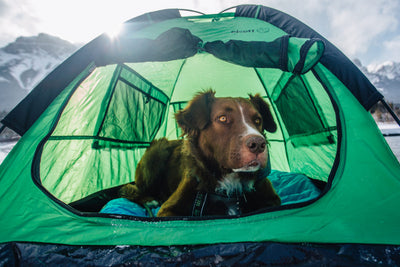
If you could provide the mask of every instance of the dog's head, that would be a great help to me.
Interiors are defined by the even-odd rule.
[[[217,163],[221,170],[226,170],[223,172],[254,172],[259,170],[265,168],[268,160],[267,142],[263,132],[266,131],[272,132],[276,131],[276,125],[268,105],[258,94],[254,96],[250,95],[250,99],[225,97],[223,98],[217,98],[214,91],[208,90],[197,95],[189,103],[187,107],[176,114],[176,121],[190,141],[196,144],[205,158],[209,160]]]

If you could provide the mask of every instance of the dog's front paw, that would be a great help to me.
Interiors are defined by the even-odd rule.
[[[154,200],[147,202],[144,204],[150,208],[156,208],[160,206],[160,204],[157,200]]]
[[[270,207],[279,206],[281,205],[281,201],[280,197],[276,194],[275,195],[271,197],[271,198],[266,201],[267,202],[266,206],[272,206]]]
[[[163,207],[161,207],[157,214],[157,217],[169,217],[178,216],[178,215],[169,209],[165,209],[165,207],[163,210]]]

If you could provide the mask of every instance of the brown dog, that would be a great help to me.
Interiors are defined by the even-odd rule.
[[[259,95],[251,96],[249,100],[242,98],[215,98],[215,92],[210,90],[199,94],[182,110],[175,115],[177,123],[182,129],[186,139],[169,141],[164,138],[153,142],[146,152],[137,166],[135,184],[129,184],[122,187],[121,196],[137,203],[143,204],[155,200],[162,204],[157,216],[162,217],[168,216],[237,215],[268,207],[280,205],[280,200],[266,176],[269,172],[264,170],[269,166],[267,142],[263,134],[264,130],[273,132],[277,129],[268,105]]]

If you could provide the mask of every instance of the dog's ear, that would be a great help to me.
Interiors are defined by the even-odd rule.
[[[263,121],[263,127],[266,131],[271,132],[271,133],[276,131],[277,130],[277,126],[274,120],[269,106],[258,93],[254,96],[250,94],[249,97],[250,97],[250,101],[257,110],[258,110],[262,117]]]
[[[190,101],[187,107],[179,111],[175,114],[175,118],[178,124],[183,130],[183,135],[193,136],[197,136],[200,130],[202,130],[206,128],[210,122],[210,116],[212,104],[215,99],[215,92],[210,89],[210,90],[205,91],[198,94]]]

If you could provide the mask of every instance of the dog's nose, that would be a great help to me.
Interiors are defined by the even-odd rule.
[[[255,154],[259,154],[263,152],[265,149],[266,145],[266,141],[263,137],[259,136],[252,136],[247,139],[246,144],[250,151],[251,152]]]

